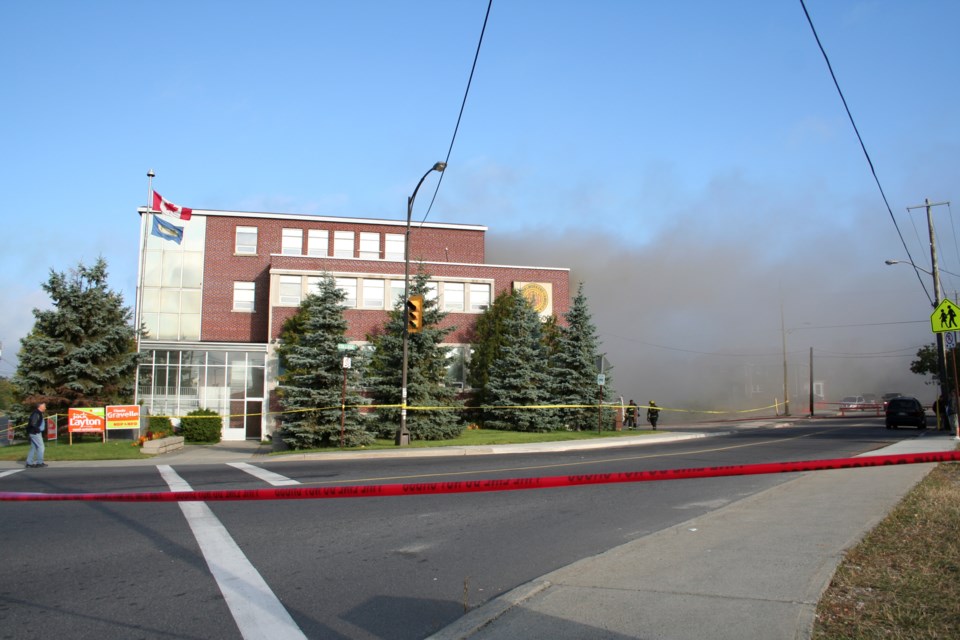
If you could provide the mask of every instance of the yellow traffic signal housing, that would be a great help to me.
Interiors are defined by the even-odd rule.
[[[422,295],[413,295],[408,298],[406,305],[406,324],[408,333],[418,333],[422,331],[423,327],[423,307],[424,301]]]

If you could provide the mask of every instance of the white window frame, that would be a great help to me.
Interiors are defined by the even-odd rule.
[[[334,257],[343,258],[351,258],[355,256],[355,232],[351,231],[334,231]]]
[[[383,234],[385,239],[384,256],[384,260],[404,260],[405,252],[405,234],[390,234]]]
[[[235,233],[235,253],[238,255],[257,255],[258,231],[258,227],[238,226]],[[244,242],[241,242],[241,235],[248,236],[252,235],[253,242],[251,246],[248,238],[244,238]]]
[[[360,232],[359,237],[359,257],[362,259],[369,259],[378,260],[380,257],[380,234],[373,232]]]
[[[434,281],[428,281],[426,285],[427,289],[425,296],[425,299],[428,300],[437,301],[439,297],[439,287],[438,282]]]
[[[473,312],[482,312],[490,306],[491,291],[492,287],[490,283],[469,283],[469,310]]]
[[[303,245],[303,229],[282,228],[282,237],[281,254],[286,255],[302,255]]]
[[[385,281],[382,279],[372,279],[364,278],[362,285],[362,308],[367,309],[384,309],[384,301]]]
[[[388,308],[392,309],[396,306],[398,302],[403,300],[404,290],[404,280],[389,280],[390,299]]]
[[[443,282],[443,310],[451,312],[463,312],[465,304],[465,286],[463,282]]]
[[[280,275],[278,278],[278,303],[282,306],[296,306],[300,304],[302,295],[302,280],[301,276],[291,275]]]
[[[328,257],[329,253],[329,233],[327,230],[312,229],[308,230],[307,249],[307,256]]]
[[[347,296],[343,303],[346,308],[357,308],[357,278],[345,278],[337,277],[335,280],[335,286],[345,292]],[[350,297],[351,291],[353,298]]]
[[[254,282],[249,282],[235,281],[233,295],[233,311],[252,313],[255,311],[255,301],[256,291]]]

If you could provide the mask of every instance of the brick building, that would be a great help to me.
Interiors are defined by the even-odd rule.
[[[141,266],[138,287],[137,314],[147,331],[140,344],[143,359],[138,372],[137,396],[150,415],[182,416],[197,408],[209,408],[224,415],[224,440],[261,439],[273,432],[274,422],[268,408],[277,377],[276,341],[285,322],[323,274],[330,274],[347,294],[345,314],[350,342],[364,344],[366,336],[386,322],[389,310],[403,297],[405,221],[282,214],[194,210],[190,220],[161,219],[183,228],[181,241],[157,228],[156,215],[141,207]],[[485,226],[429,222],[412,226],[410,237],[410,275],[421,268],[430,275],[430,294],[448,314],[443,325],[458,327],[446,338],[451,349],[450,384],[464,386],[469,357],[469,335],[476,319],[501,291],[521,288],[543,315],[563,315],[569,307],[569,269],[485,264]]]

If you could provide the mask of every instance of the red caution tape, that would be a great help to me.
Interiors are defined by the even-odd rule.
[[[741,465],[647,471],[588,474],[563,476],[381,485],[355,485],[335,487],[311,487],[216,491],[153,492],[141,493],[26,493],[0,492],[0,501],[89,501],[112,502],[156,502],[319,499],[381,497],[542,489],[584,485],[639,482],[845,469],[895,465],[960,461],[960,451],[940,452]]]

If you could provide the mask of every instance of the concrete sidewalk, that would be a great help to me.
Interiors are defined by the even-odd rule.
[[[911,464],[871,468],[810,472],[726,507],[549,573],[488,603],[432,636],[433,640],[464,638],[483,640],[541,637],[555,639],[589,639],[762,640],[809,638],[817,604],[845,552],[876,526],[914,485],[932,469],[934,464]],[[871,453],[877,455],[955,450],[958,440],[948,435],[927,434]]]

